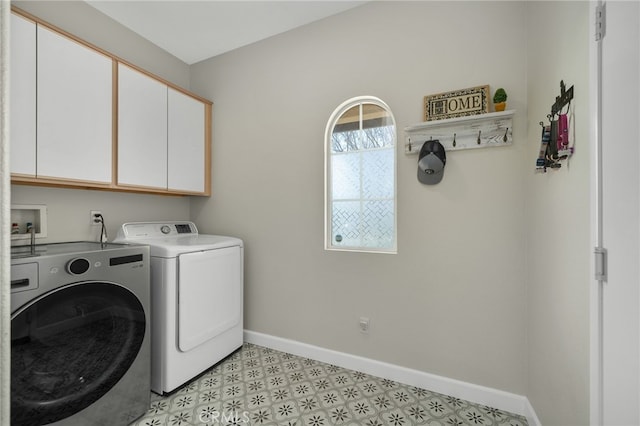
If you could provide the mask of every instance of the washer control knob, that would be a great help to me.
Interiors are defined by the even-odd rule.
[[[168,225],[163,225],[161,228],[161,232],[164,234],[168,234],[170,233],[171,229]]]
[[[67,272],[73,275],[80,275],[88,271],[90,267],[90,263],[87,259],[81,258],[77,258],[68,262],[66,268]]]

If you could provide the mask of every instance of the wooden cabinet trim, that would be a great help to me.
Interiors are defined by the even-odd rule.
[[[118,180],[118,108],[118,62],[114,59],[112,62],[112,136],[112,179],[111,184],[116,187]]]
[[[114,185],[75,180],[68,180],[56,178],[37,178],[29,176],[13,174],[11,183],[15,185],[36,186],[58,188],[79,189],[100,190],[112,192],[120,192],[172,196],[201,196],[208,195],[200,192],[175,191],[131,185]]]
[[[207,196],[211,196],[212,161],[211,157],[212,137],[212,104],[206,104],[205,107],[205,176],[205,186],[203,195]]]

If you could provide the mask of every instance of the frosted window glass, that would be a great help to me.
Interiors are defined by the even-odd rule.
[[[362,190],[364,199],[394,198],[394,148],[387,148],[385,149],[367,152],[362,153],[362,182],[363,186]]]
[[[358,199],[360,192],[359,188],[360,178],[360,159],[358,154],[344,154],[342,155],[334,155],[331,162],[332,168],[331,174],[332,176],[332,191],[334,200],[354,199]]]
[[[328,124],[326,160],[327,158],[326,185],[327,189],[326,208],[327,233],[325,237],[325,248],[330,249],[390,252],[396,252],[396,160],[395,153],[396,131],[394,119],[385,104],[375,98],[356,98],[352,103],[347,102],[337,109]]]

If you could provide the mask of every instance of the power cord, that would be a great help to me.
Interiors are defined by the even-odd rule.
[[[100,242],[103,243],[101,244],[107,243],[108,239],[107,231],[106,229],[104,217],[99,213],[95,213],[97,214],[94,214],[95,221],[101,224]]]

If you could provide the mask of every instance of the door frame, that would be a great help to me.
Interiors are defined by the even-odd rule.
[[[590,282],[590,424],[595,425],[603,425],[607,421],[619,421],[623,418],[632,419],[640,419],[640,408],[629,405],[628,410],[639,410],[635,412],[625,410],[621,418],[613,420],[606,414],[614,410],[607,401],[618,399],[606,394],[613,386],[605,386],[608,381],[616,379],[608,375],[607,354],[612,352],[611,348],[615,348],[615,353],[630,353],[632,358],[624,360],[634,364],[633,356],[639,352],[640,332],[640,318],[638,314],[640,307],[640,296],[629,305],[619,307],[627,309],[626,314],[638,319],[638,323],[629,328],[620,327],[620,323],[611,322],[617,326],[613,329],[609,323],[607,313],[613,300],[621,301],[626,296],[633,296],[635,290],[629,290],[640,283],[640,272],[629,269],[607,271],[607,261],[604,269],[605,279],[599,280],[596,276],[596,254],[591,259],[591,269],[594,273]],[[619,235],[628,235],[628,230],[624,228],[624,223],[615,222],[607,223],[603,213],[606,207],[616,203],[608,200],[625,193],[609,190],[619,182],[620,188],[629,188],[630,195],[636,223],[640,222],[640,188],[627,181],[622,181],[603,170],[603,144],[607,146],[606,136],[611,136],[609,140],[615,139],[617,129],[610,130],[618,123],[603,122],[603,76],[607,77],[607,64],[603,64],[603,44],[610,49],[612,45],[608,42],[606,32],[602,43],[596,40],[596,6],[605,5],[605,28],[620,30],[625,22],[611,22],[612,14],[606,15],[607,2],[600,1],[590,1],[590,28],[595,29],[590,35],[590,92],[591,142],[590,146],[591,156],[591,241],[594,248],[607,248],[606,244],[620,239]],[[619,265],[623,251],[631,246],[631,253],[634,257],[640,250],[640,233],[636,235],[632,233],[630,238],[634,239],[626,246],[615,245],[610,248],[619,252],[614,254]],[[640,356],[635,356],[638,364],[632,369],[639,374],[631,373],[632,380],[636,380],[635,386],[631,386],[631,399],[637,400],[640,396]],[[626,393],[624,384],[616,385],[625,398],[629,398],[628,385],[627,381]],[[611,333],[612,329],[631,333],[628,341],[618,333]],[[638,155],[636,164],[640,163],[640,152],[631,150],[630,155]],[[640,23],[640,6],[637,17],[627,14]],[[607,300],[607,293],[617,292],[612,299]],[[630,176],[634,179],[638,178],[636,171],[631,171]],[[626,293],[620,293],[624,284],[628,284]],[[640,47],[639,45],[635,60],[640,60]],[[613,279],[606,280],[609,272],[613,272]],[[619,6],[627,2],[608,2]],[[627,152],[623,144],[621,152]],[[631,96],[640,96],[640,89],[638,94]],[[610,234],[612,227],[615,232]],[[625,110],[625,104],[620,109]]]

